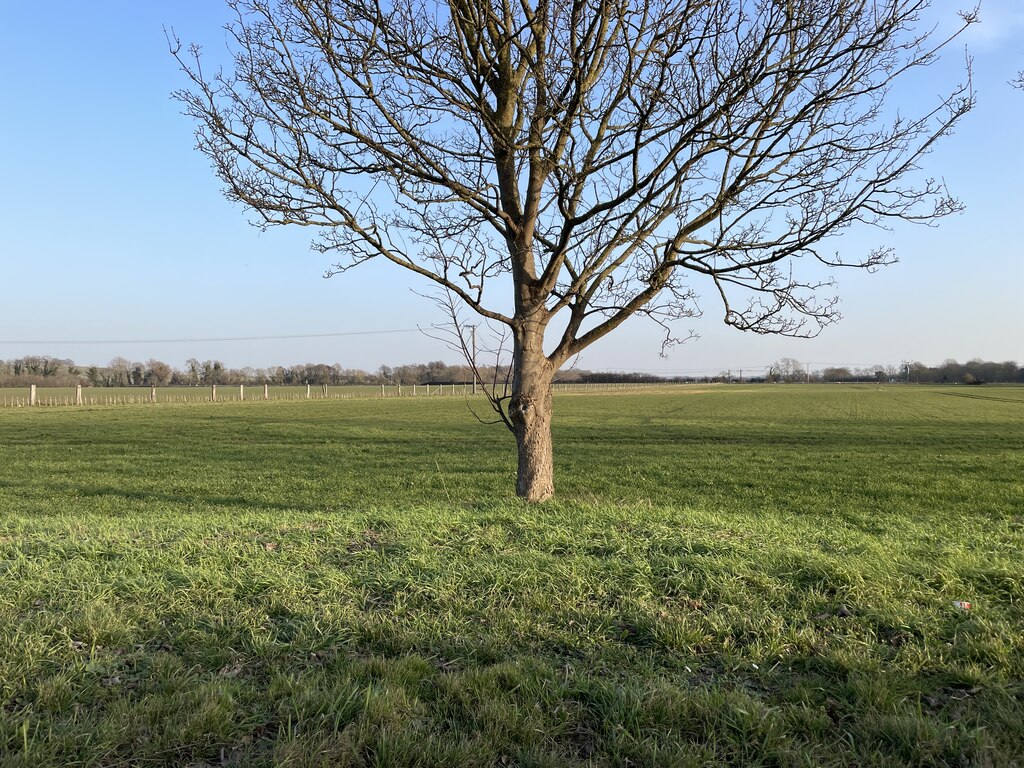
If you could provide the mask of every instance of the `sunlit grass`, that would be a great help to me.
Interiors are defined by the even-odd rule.
[[[459,398],[3,411],[0,419],[0,765],[183,765],[1014,765],[1024,746],[1024,389],[793,387],[696,388],[638,395],[565,395],[556,399],[557,502],[529,507],[511,498],[515,457],[508,434],[480,425]]]

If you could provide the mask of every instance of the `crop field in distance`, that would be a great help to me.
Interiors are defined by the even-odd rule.
[[[248,402],[134,404],[0,408],[0,767],[187,766],[1014,766],[1024,764],[1024,387],[763,385],[559,392],[555,399],[556,501],[531,506],[514,499],[515,445],[504,427],[481,425],[487,407],[465,397],[374,397]]]

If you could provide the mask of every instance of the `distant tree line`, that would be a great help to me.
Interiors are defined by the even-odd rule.
[[[54,386],[74,386],[82,380],[82,373],[72,360],[59,359],[46,356],[27,356],[11,360],[0,360],[0,386],[18,386],[32,384]]]
[[[952,359],[947,359],[940,366],[930,367],[918,362],[912,362],[905,365],[905,380],[914,383],[959,383],[972,384],[995,383],[1024,383],[1024,368],[1018,366],[1015,361],[995,362],[974,359],[962,364]]]
[[[33,384],[56,387],[81,385],[96,387],[248,385],[331,385],[376,384],[400,385],[468,383],[472,381],[471,369],[465,365],[450,365],[441,361],[392,367],[383,365],[375,372],[343,367],[339,364],[311,363],[288,366],[229,368],[220,360],[188,359],[184,367],[179,368],[154,358],[142,363],[117,356],[104,366],[78,366],[71,360],[40,356],[29,356],[11,360],[0,360],[0,388]],[[482,367],[479,372],[488,379],[505,376],[506,370]]]
[[[928,366],[920,362],[903,362],[899,366],[887,365],[874,365],[860,368],[840,367],[826,367],[819,370],[812,370],[807,366],[791,358],[784,358],[771,365],[765,379],[770,382],[855,383],[859,382],[954,384],[1024,383],[1024,370],[1016,361],[993,362],[976,358],[962,364],[953,359],[947,359],[937,366]]]
[[[437,361],[391,367],[383,365],[375,372],[343,367],[339,364],[311,363],[289,366],[229,368],[221,361],[190,358],[182,369],[156,359],[139,362],[116,356],[105,366],[77,366],[73,360],[41,356],[27,356],[0,362],[0,387],[15,387],[33,384],[52,387],[87,386],[98,387],[248,385],[352,385],[357,384],[406,386],[469,383],[473,381],[470,366]],[[596,372],[572,368],[560,372],[557,381],[564,383],[654,383],[671,382],[714,383],[741,382],[748,383],[911,383],[952,384],[1024,383],[1024,369],[1013,361],[995,362],[973,359],[961,364],[951,358],[934,367],[918,362],[860,367],[827,367],[815,369],[792,358],[783,358],[758,371],[723,371],[715,375],[663,377],[644,372]],[[480,374],[487,381],[504,381],[507,368],[480,367]]]

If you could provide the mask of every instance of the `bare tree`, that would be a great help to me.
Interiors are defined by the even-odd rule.
[[[790,383],[805,381],[807,378],[807,371],[804,364],[793,358],[785,357],[774,362],[769,368],[768,380]]]
[[[838,254],[828,240],[856,225],[885,226],[897,219],[928,222],[961,209],[940,182],[913,177],[921,158],[974,104],[969,84],[956,85],[923,114],[906,116],[885,102],[893,82],[931,63],[946,42],[915,31],[929,0],[450,0],[431,3],[407,0],[228,0],[236,15],[228,30],[234,61],[231,71],[204,71],[199,50],[171,40],[172,51],[194,85],[176,94],[197,123],[198,148],[210,158],[230,197],[255,211],[262,226],[292,224],[320,228],[313,245],[338,261],[328,275],[379,257],[418,274],[486,320],[508,327],[512,342],[512,379],[505,420],[516,436],[519,456],[517,494],[534,501],[552,496],[551,382],[560,365],[638,313],[662,323],[671,344],[670,322],[699,314],[697,288],[702,282],[721,300],[726,324],[757,333],[812,335],[838,317],[827,267],[875,268],[894,260],[887,248],[852,257]]]
[[[143,382],[152,386],[166,386],[171,383],[174,373],[174,369],[167,363],[155,359],[151,359],[146,362]]]

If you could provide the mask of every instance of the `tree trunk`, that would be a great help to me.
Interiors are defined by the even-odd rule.
[[[551,434],[553,366],[543,354],[543,331],[515,333],[514,348],[514,365],[509,415],[517,442],[518,462],[516,489],[517,495],[531,502],[540,502],[550,498],[554,495],[552,438]]]

